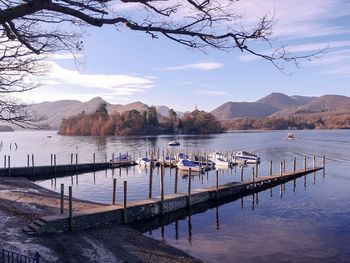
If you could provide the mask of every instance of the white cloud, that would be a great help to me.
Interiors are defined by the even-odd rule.
[[[224,67],[224,65],[223,63],[211,62],[201,62],[203,63],[199,63],[187,64],[178,66],[168,67],[161,68],[160,70],[166,71],[170,71],[189,70],[212,70],[219,69]]]
[[[130,95],[141,92],[152,87],[154,83],[151,79],[144,77],[135,76],[120,74],[111,75],[103,74],[84,74],[80,73],[76,70],[72,70],[66,69],[54,62],[50,62],[51,67],[51,71],[48,76],[41,80],[45,82],[68,85],[83,87],[102,89],[112,91],[118,95]]]
[[[59,54],[52,54],[48,56],[47,57],[47,58],[57,60],[61,60],[74,59],[78,59],[83,57],[83,55],[81,54],[64,53],[63,53]]]

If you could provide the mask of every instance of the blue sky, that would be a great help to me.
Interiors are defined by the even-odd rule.
[[[332,0],[290,0],[253,0],[236,2],[237,13],[244,14],[243,23],[248,25],[267,12],[275,16],[274,36],[278,37],[277,43],[287,44],[290,51],[296,54],[313,53],[321,48],[328,47],[327,53],[317,60],[302,63],[299,69],[289,64],[283,74],[269,62],[255,58],[238,50],[227,52],[208,49],[206,54],[198,50],[189,49],[165,38],[153,39],[145,33],[132,32],[125,29],[118,31],[112,26],[100,28],[88,28],[84,41],[84,51],[76,56],[79,58],[75,62],[69,54],[54,55],[47,60],[52,70],[39,80],[46,85],[21,95],[21,99],[28,103],[66,99],[86,101],[98,95],[112,104],[125,104],[135,101],[141,101],[150,105],[167,105],[177,110],[192,110],[197,105],[201,109],[209,111],[228,101],[254,101],[273,92],[280,92],[290,95],[297,95],[317,96],[325,94],[338,94],[350,96],[349,82],[350,78],[350,1]],[[117,12],[123,12],[126,4],[121,3],[115,7]],[[136,8],[127,4],[127,10],[131,15]],[[262,52],[266,51],[266,47],[258,44],[257,49]]]

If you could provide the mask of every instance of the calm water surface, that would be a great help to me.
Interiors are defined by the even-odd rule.
[[[259,170],[260,175],[267,174],[270,159],[274,164],[274,171],[278,173],[280,161],[286,157],[287,169],[292,169],[292,158],[297,157],[298,168],[302,168],[304,155],[308,157],[308,164],[311,165],[313,154],[327,155],[326,171],[300,178],[294,182],[289,182],[284,186],[279,186],[252,196],[205,209],[200,213],[196,212],[178,217],[167,224],[150,224],[150,229],[144,229],[145,234],[164,241],[188,252],[206,262],[350,262],[350,131],[343,130],[333,131],[295,131],[298,140],[288,141],[282,138],[287,136],[285,131],[249,133],[233,133],[209,136],[177,136],[182,148],[199,149],[216,149],[226,151],[234,151],[242,149],[258,152],[263,160]],[[60,137],[53,132],[31,132],[1,133],[3,144],[2,155],[11,155],[11,166],[26,166],[27,154],[35,154],[35,164],[50,164],[50,153],[56,153],[58,164],[70,163],[70,153],[79,153],[79,162],[91,162],[94,151],[99,161],[115,152],[143,153],[151,147],[165,147],[167,142],[176,138],[169,136],[145,137]],[[148,195],[148,171],[137,167],[126,169],[117,169],[71,176],[36,182],[44,187],[57,191],[61,183],[73,186],[73,193],[75,197],[106,203],[111,203],[112,179],[117,178],[117,199],[121,202],[122,180],[128,180],[128,195],[130,200],[145,199]],[[215,184],[214,172],[207,175],[195,175],[192,180],[192,188],[204,188]],[[240,180],[240,170],[220,171],[220,183]],[[174,170],[167,169],[165,177],[165,194],[172,193],[174,186]],[[156,171],[154,175],[153,195],[159,195],[159,175]],[[179,191],[185,191],[188,177],[179,174]],[[245,178],[251,177],[251,168],[245,168],[244,173]],[[14,150],[14,142],[18,144],[18,149]]]

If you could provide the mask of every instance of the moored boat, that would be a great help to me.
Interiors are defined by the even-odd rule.
[[[246,163],[251,163],[255,164],[256,163],[260,163],[260,158],[255,154],[245,151],[240,151],[236,153],[235,158],[238,161],[246,161]]]
[[[184,170],[188,171],[191,167],[191,171],[197,172],[201,172],[203,171],[203,167],[199,165],[198,165],[193,162],[192,161],[183,159],[184,160],[180,160],[177,164],[177,168],[178,166],[179,170]]]
[[[166,157],[160,157],[158,161],[160,164],[164,164],[169,166],[172,165],[170,166],[175,166],[176,164],[176,159],[172,157],[168,156],[164,156]]]
[[[142,157],[144,158],[139,158],[134,162],[137,164],[141,166],[150,166],[152,162],[152,160],[146,157]]]
[[[172,141],[168,143],[168,146],[180,146],[180,143],[179,142],[175,140],[176,141]]]

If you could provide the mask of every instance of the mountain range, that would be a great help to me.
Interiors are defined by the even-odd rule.
[[[318,97],[296,96],[290,96],[280,93],[271,93],[271,94],[254,102],[226,102],[210,112],[220,120],[230,120],[238,118],[245,118],[258,119],[274,117],[289,116],[302,116],[316,114],[320,115],[325,114],[350,114],[350,97],[335,95],[326,95]],[[142,112],[148,109],[148,105],[138,101],[124,105],[116,104],[110,104],[98,96],[86,102],[82,102],[75,100],[64,100],[52,102],[44,102],[31,105],[32,110],[42,115],[46,116],[46,123],[53,129],[58,129],[62,119],[68,117],[79,114],[83,111],[87,113],[93,113],[104,102],[109,113],[119,112],[120,113],[134,109]],[[156,106],[158,117],[167,116],[170,107],[164,105]],[[177,111],[178,116],[181,117],[185,113]]]

